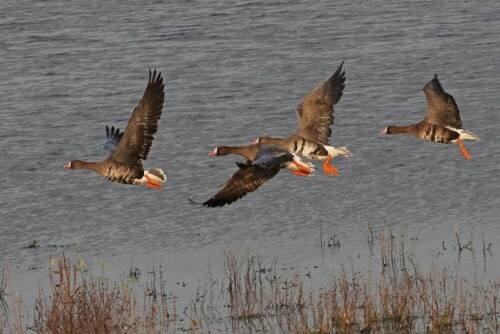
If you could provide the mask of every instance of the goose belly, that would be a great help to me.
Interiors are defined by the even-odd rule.
[[[141,179],[145,172],[141,169],[135,168],[131,168],[125,165],[115,165],[108,168],[105,178],[113,182],[125,184],[141,184]]]
[[[310,159],[317,160],[324,160],[328,156],[328,152],[322,144],[302,138],[301,138],[294,141],[293,153]]]
[[[459,137],[458,133],[445,127],[436,125],[431,125],[433,126],[428,127],[424,133],[420,137],[428,141],[439,143],[451,143]]]

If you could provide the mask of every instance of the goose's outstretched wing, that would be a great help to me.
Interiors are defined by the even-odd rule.
[[[296,109],[296,111],[299,121],[299,126],[296,134],[304,138],[311,140],[318,141],[324,144],[327,144],[331,135],[332,131],[330,127],[334,122],[334,106],[340,99],[343,93],[345,78],[345,71],[342,70],[343,62],[342,62],[336,72],[320,85],[310,92]]]
[[[163,79],[160,73],[150,71],[148,84],[141,100],[133,112],[123,136],[115,151],[110,158],[129,165],[135,165],[142,166],[140,159],[146,159],[151,147],[153,140],[158,128],[158,122],[162,114],[164,99],[164,88]]]
[[[279,172],[280,168],[279,166],[272,168],[267,168],[253,165],[249,165],[238,163],[237,164],[239,168],[231,177],[219,191],[208,200],[200,204],[209,207],[218,207],[231,204],[251,192],[256,190],[260,186],[275,176]]]
[[[444,91],[436,75],[435,75],[433,79],[424,86],[423,90],[426,96],[428,105],[425,121],[429,123],[441,126],[450,126],[461,130],[462,124],[458,107],[453,97]]]

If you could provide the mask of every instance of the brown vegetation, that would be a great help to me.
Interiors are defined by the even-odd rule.
[[[229,310],[233,332],[240,333],[259,331],[275,333],[278,327],[282,333],[316,334],[337,333],[496,333],[500,330],[499,296],[500,282],[480,279],[475,274],[472,281],[461,276],[458,267],[453,270],[433,266],[425,270],[421,268],[415,258],[414,247],[406,248],[406,241],[403,236],[396,237],[390,228],[378,236],[379,246],[382,266],[377,274],[366,277],[352,269],[348,271],[344,265],[328,286],[317,291],[304,291],[304,277],[298,272],[293,273],[289,271],[277,272],[276,263],[264,265],[261,257],[257,255],[241,255],[236,252],[225,251],[226,282],[223,289]],[[211,291],[205,291],[206,298],[213,298]],[[201,325],[207,319],[197,319]]]
[[[15,324],[10,328],[5,319],[3,329],[18,334],[33,331],[37,333],[65,334],[84,333],[161,333],[163,328],[168,328],[170,318],[169,307],[164,289],[163,274],[160,267],[159,282],[156,278],[157,270],[153,269],[151,281],[146,284],[144,290],[144,300],[140,303],[136,300],[131,283],[132,278],[120,284],[111,282],[103,277],[95,277],[79,263],[72,263],[63,255],[58,261],[56,269],[50,272],[49,276],[50,284],[50,291],[48,295],[42,290],[35,302],[34,309],[34,325],[24,325],[21,316],[21,301],[13,300]],[[175,305],[171,307],[175,315]]]
[[[500,282],[490,280],[477,274],[463,276],[458,265],[451,269],[434,265],[422,269],[416,258],[415,243],[397,235],[389,228],[375,237],[370,233],[369,244],[379,251],[377,258],[380,268],[369,274],[354,270],[353,263],[340,265],[327,286],[319,289],[305,288],[308,276],[293,268],[280,268],[276,260],[270,261],[254,254],[242,254],[238,251],[224,251],[224,263],[225,277],[212,278],[211,271],[197,289],[191,302],[183,300],[185,318],[179,317],[176,310],[176,298],[167,297],[164,268],[159,267],[148,273],[150,278],[143,286],[142,298],[136,299],[134,283],[140,276],[139,268],[132,269],[125,282],[115,283],[103,277],[95,277],[79,263],[72,263],[63,255],[49,275],[50,287],[49,292],[41,291],[34,306],[34,322],[29,324],[23,323],[21,295],[12,296],[11,327],[7,317],[0,315],[0,332],[21,333],[32,331],[39,333],[175,333],[178,329],[195,333],[221,332],[248,333],[258,332],[312,334],[347,333],[497,333],[500,329],[499,297]],[[5,274],[0,280],[0,300],[5,297]]]

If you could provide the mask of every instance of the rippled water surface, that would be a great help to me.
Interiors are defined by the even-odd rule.
[[[124,271],[133,257],[144,268],[155,262],[165,262],[173,281],[203,274],[209,262],[217,263],[223,248],[241,248],[294,263],[317,257],[320,232],[340,238],[345,253],[363,253],[367,222],[383,225],[384,221],[418,236],[428,250],[439,248],[442,242],[454,242],[454,227],[467,236],[482,231],[495,250],[500,238],[500,147],[498,143],[500,75],[500,6],[497,1],[440,3],[422,1],[400,2],[374,1],[367,3],[337,1],[253,2],[176,1],[172,4],[107,1],[102,2],[10,1],[0,3],[0,264],[9,268],[20,289],[36,288],[36,274],[28,268],[47,264],[52,255],[65,251],[79,254],[90,262],[103,263],[116,272]],[[298,178],[285,170],[255,192],[227,207],[216,210],[188,205],[188,196],[204,201],[234,172],[236,157],[211,158],[206,154],[217,145],[243,145],[264,134],[284,137],[297,129],[294,109],[306,93],[336,70],[343,59],[347,78],[344,94],[336,109],[331,144],[347,147],[355,156],[334,161],[341,174],[337,177],[327,177],[320,172],[313,178]],[[62,165],[72,159],[101,160],[104,156],[103,145],[106,125],[124,126],[146,87],[149,68],[158,68],[165,77],[166,102],[156,138],[145,167],[162,167],[170,178],[164,191],[111,183],[94,173],[63,170]],[[437,72],[445,90],[456,98],[464,127],[482,138],[480,142],[465,142],[473,159],[466,161],[457,146],[428,143],[409,136],[382,136],[377,133],[388,124],[410,124],[422,120],[427,104],[421,87]],[[23,246],[34,239],[43,247],[25,250]]]

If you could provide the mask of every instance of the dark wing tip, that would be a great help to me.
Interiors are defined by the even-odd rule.
[[[200,203],[193,200],[192,198],[188,197],[188,201],[190,205],[197,205],[201,207],[205,206],[204,203]]]
[[[340,94],[341,96],[343,90],[345,86],[345,83],[344,85],[346,79],[345,72],[343,69],[344,59],[338,68],[327,80],[326,80],[330,86],[336,87],[340,90]],[[341,97],[339,95],[339,100],[340,98]]]
[[[340,72],[338,71],[342,70],[345,60],[346,59],[343,59],[336,72]]]
[[[344,59],[337,70],[326,80],[327,88],[328,95],[330,95],[331,103],[336,104],[340,99],[343,93],[345,86],[345,79],[346,81],[345,70],[343,70]]]
[[[210,207],[214,208],[215,207],[222,207],[230,204],[234,201],[232,200],[227,201],[214,199],[213,197],[206,201],[202,203],[194,201],[192,198],[188,197],[189,204],[191,205],[195,205],[201,208],[204,207]]]
[[[242,169],[246,169],[250,167],[251,165],[244,163],[239,162],[235,162],[238,167]]]
[[[191,205],[195,205],[201,208],[202,207],[220,207],[231,204],[234,201],[226,201],[214,199],[213,197],[206,201],[202,203],[194,201],[192,198],[188,197],[189,204]]]
[[[343,60],[336,71],[334,73],[331,77],[331,78],[335,78],[338,77],[343,78],[343,79],[342,83],[345,79],[345,70],[343,68],[344,60]]]
[[[221,200],[211,199],[203,203],[202,207],[208,207],[213,208],[222,207],[228,205],[229,205],[235,201],[236,200],[229,200],[225,201]]]
[[[114,126],[110,126],[112,127],[106,126],[106,142],[113,142],[117,144],[119,143],[124,133],[119,131],[121,130],[118,128],[115,129]]]
[[[109,154],[113,153],[116,149],[122,138],[124,134],[122,131],[121,133],[119,128],[116,128],[115,130],[114,126],[108,127],[110,126],[106,126],[106,140],[104,144],[104,149],[109,152],[107,153]]]
[[[438,86],[442,89],[442,87],[438,78],[437,73],[435,73],[434,76],[434,78],[430,81],[434,84]]]
[[[444,90],[438,78],[437,74],[434,74],[434,78],[425,85],[423,89],[424,91],[427,90],[431,90],[440,93],[444,93]]]
[[[150,68],[149,73],[149,83],[151,84],[156,83],[161,84],[163,83],[163,79],[161,73],[162,72],[158,72],[158,74],[156,69],[152,70]]]

